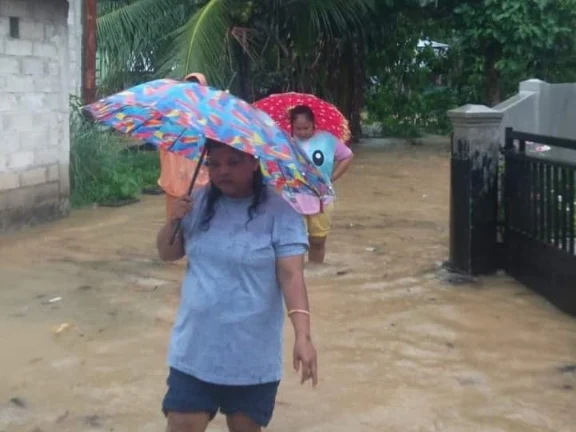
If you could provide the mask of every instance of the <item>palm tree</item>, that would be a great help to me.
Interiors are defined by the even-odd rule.
[[[169,39],[167,35],[183,24],[185,10],[183,5],[188,2],[184,1],[154,0],[98,0],[98,48],[97,53],[99,69],[99,92],[105,94],[113,92],[132,84],[144,81],[157,75],[161,57],[168,48]]]
[[[359,75],[354,49],[360,47],[364,28],[374,8],[374,0],[253,0],[249,1],[227,0],[100,0],[98,26],[99,56],[107,71],[102,90],[112,91],[153,76],[167,76],[180,77],[191,71],[202,71],[212,84],[219,87],[227,87],[234,78],[232,90],[249,101],[272,91],[292,90],[312,91],[337,102],[345,99],[344,93],[350,93],[350,73]],[[332,84],[327,86],[330,75]]]

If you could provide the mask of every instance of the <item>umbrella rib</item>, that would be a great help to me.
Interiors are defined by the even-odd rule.
[[[178,142],[188,129],[183,128],[183,130],[173,142],[168,149],[168,151],[171,151],[172,149]],[[203,162],[202,157],[199,162],[199,164],[202,164]],[[191,159],[193,158],[189,158],[187,159]],[[202,136],[204,136],[203,133]],[[202,145],[205,146],[205,144]]]
[[[159,114],[161,117],[161,113],[157,110],[151,107],[145,106],[147,107],[142,107],[148,110],[152,110],[153,114],[151,119],[147,119],[138,125],[128,133],[132,134],[142,127],[148,122],[153,119],[157,119]],[[120,108],[115,112],[118,112],[125,108],[131,106],[124,106]]]
[[[141,128],[147,123],[151,120],[164,120],[166,117],[162,112],[152,107],[146,107],[144,108],[152,112],[151,118],[141,123],[129,132],[133,134]],[[167,150],[170,151],[174,146],[178,142],[188,129],[181,126],[182,132],[178,136],[172,143]],[[171,120],[167,118],[171,123],[176,123]]]

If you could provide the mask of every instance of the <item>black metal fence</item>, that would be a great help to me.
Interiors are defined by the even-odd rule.
[[[575,233],[576,167],[576,157],[571,161],[544,157],[537,153],[527,151],[527,142],[576,151],[576,140],[571,140],[519,132],[509,128],[506,131],[504,154],[505,162],[503,188],[504,222],[503,252],[504,267],[512,276],[544,296],[561,309],[572,314],[576,314],[576,237]]]

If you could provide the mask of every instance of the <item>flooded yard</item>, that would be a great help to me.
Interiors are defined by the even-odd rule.
[[[308,271],[307,280],[312,305],[313,333],[319,353],[321,382],[318,388],[301,387],[291,366],[292,333],[288,327],[285,334],[285,374],[270,431],[285,432],[365,431],[412,432],[576,432],[576,320],[561,313],[527,289],[504,276],[484,278],[475,283],[449,284],[440,276],[439,265],[448,255],[449,158],[442,148],[393,146],[383,148],[367,146],[360,151],[351,172],[336,185],[339,193],[333,232],[329,238],[327,266]],[[154,245],[156,233],[164,221],[163,197],[145,197],[140,204],[114,209],[84,209],[59,222],[0,237],[0,432],[162,431],[165,423],[159,406],[165,390],[165,355],[168,336],[177,303],[184,263],[166,264],[159,262]],[[225,422],[219,417],[208,430],[225,431]]]

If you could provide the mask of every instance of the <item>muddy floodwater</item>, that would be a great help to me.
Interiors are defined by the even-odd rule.
[[[318,388],[301,387],[290,365],[292,336],[290,327],[285,332],[285,374],[270,432],[339,432],[576,432],[576,319],[564,315],[524,287],[504,276],[486,278],[474,283],[450,284],[440,277],[439,265],[448,255],[449,158],[443,143],[420,146],[363,147],[351,172],[338,185],[339,198],[326,266],[308,270],[307,279],[312,304],[313,334],[319,353],[321,381]],[[138,204],[116,209],[84,209],[64,220],[0,237],[0,432],[162,431],[165,423],[159,406],[165,389],[165,354],[168,336],[176,307],[183,264],[163,264],[157,258],[153,239],[164,218],[163,197],[146,197]],[[226,431],[223,419],[218,418],[208,430]]]

